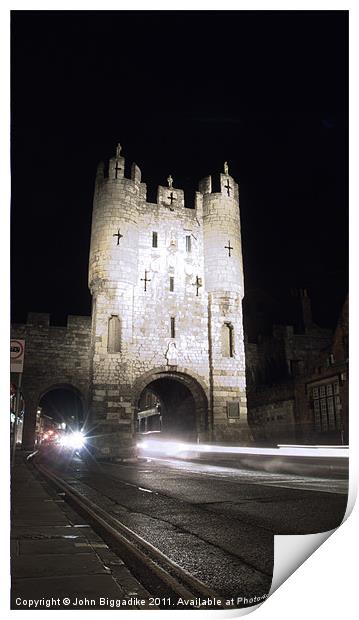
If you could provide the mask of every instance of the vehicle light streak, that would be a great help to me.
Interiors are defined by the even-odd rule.
[[[139,451],[145,453],[159,453],[174,456],[178,456],[185,453],[232,454],[270,456],[285,456],[310,457],[321,458],[325,457],[330,458],[348,458],[350,449],[346,446],[322,446],[288,445],[280,445],[275,448],[242,447],[240,446],[227,446],[202,444],[160,440],[146,440],[137,444]]]

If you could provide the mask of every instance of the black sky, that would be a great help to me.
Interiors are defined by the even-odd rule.
[[[12,11],[12,319],[23,323],[28,311],[50,312],[54,322],[64,322],[66,314],[90,314],[90,296],[86,285],[94,179],[97,163],[114,155],[116,143],[120,141],[129,166],[133,160],[141,167],[143,179],[148,185],[148,198],[154,201],[157,184],[164,184],[170,172],[175,186],[183,189],[190,205],[200,177],[223,170],[223,161],[228,160],[231,173],[240,184],[242,235],[246,289],[265,288],[271,295],[295,287],[307,287],[313,300],[314,318],[323,325],[334,326],[347,290],[347,64],[348,13],[335,11],[246,12],[68,11]]]

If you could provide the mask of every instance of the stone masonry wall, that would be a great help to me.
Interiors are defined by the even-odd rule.
[[[25,353],[22,386],[25,402],[25,409],[23,443],[24,447],[29,449],[33,448],[36,412],[41,397],[54,386],[66,386],[78,392],[86,408],[88,404],[90,375],[90,353],[91,317],[69,316],[66,327],[62,327],[50,325],[50,315],[42,313],[29,313],[26,324],[14,324],[11,331],[11,338],[25,339]]]

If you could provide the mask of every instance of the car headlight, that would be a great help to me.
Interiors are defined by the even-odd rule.
[[[77,431],[72,433],[62,436],[60,440],[60,445],[67,448],[76,449],[81,449],[85,445],[86,441],[85,437],[81,431]]]

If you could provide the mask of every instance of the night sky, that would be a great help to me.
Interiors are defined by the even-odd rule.
[[[246,290],[263,289],[275,297],[294,287],[307,288],[312,298],[315,321],[324,326],[335,326],[347,289],[347,105],[347,12],[327,11],[133,12],[12,11],[12,321],[24,322],[28,311],[50,312],[54,323],[65,324],[67,314],[91,314],[91,298],[86,284],[94,181],[97,163],[114,155],[117,142],[121,142],[128,169],[135,160],[148,187],[148,201],[155,201],[157,184],[166,185],[166,178],[171,172],[175,187],[185,189],[186,204],[191,206],[200,178],[223,170],[223,161],[228,160],[230,173],[240,184],[242,235]]]

